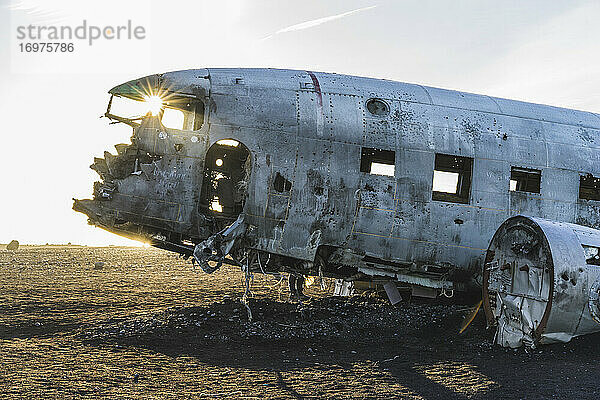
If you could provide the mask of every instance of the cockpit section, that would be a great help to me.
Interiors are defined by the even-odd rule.
[[[189,131],[197,131],[202,128],[204,121],[204,104],[201,100],[190,97],[172,93],[164,94],[154,94],[148,93],[135,98],[127,97],[117,94],[111,94],[105,115],[108,118],[112,121],[125,123],[133,127],[139,127],[145,118],[153,118],[160,122],[162,127],[170,129]]]
[[[75,200],[73,208],[87,215],[90,223],[114,233],[186,255],[191,255],[195,244],[212,234],[214,228],[204,215],[199,213],[198,204],[204,170],[204,159],[207,149],[207,116],[205,112],[209,90],[208,73],[202,69],[149,76],[119,85],[109,91],[110,96],[104,116],[109,119],[111,124],[126,124],[132,128],[131,142],[114,145],[117,153],[105,151],[102,157],[96,157],[90,167],[99,174],[100,180],[94,183],[93,199]]]

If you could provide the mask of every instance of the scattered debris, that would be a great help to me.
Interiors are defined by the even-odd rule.
[[[397,282],[388,282],[383,285],[389,300],[392,305],[394,305],[402,301],[402,298],[397,288],[396,283]]]
[[[7,250],[12,250],[10,251],[18,250],[19,246],[19,242],[16,240],[12,240],[6,247]]]
[[[354,282],[350,281],[345,281],[342,279],[336,279],[335,282],[334,293],[333,291],[334,296],[339,296],[346,297],[354,295],[355,292],[354,287]]]
[[[121,321],[108,321],[93,328],[82,330],[79,336],[85,340],[118,343],[122,345],[152,343],[177,336],[182,343],[193,342],[205,347],[209,343],[218,344],[247,343],[253,346],[263,343],[273,347],[282,342],[287,347],[291,341],[297,345],[302,341],[310,340],[312,350],[319,351],[313,344],[338,347],[343,343],[370,343],[374,334],[380,337],[395,337],[395,333],[404,337],[405,343],[422,341],[424,337],[444,337],[449,340],[456,336],[457,329],[465,314],[458,305],[437,304],[433,305],[401,303],[392,308],[386,299],[374,296],[355,296],[350,298],[330,297],[309,299],[301,303],[282,302],[258,298],[251,299],[253,319],[249,320],[237,300],[230,298],[204,306],[170,308],[162,312],[138,318]],[[421,331],[423,335],[407,336],[409,331]],[[481,329],[473,332],[485,335],[485,331]],[[475,341],[482,342],[484,338],[480,337]],[[478,325],[482,328],[483,318]]]
[[[395,355],[394,357],[381,361],[381,363],[390,362],[395,360],[399,358],[401,356],[399,355]]]

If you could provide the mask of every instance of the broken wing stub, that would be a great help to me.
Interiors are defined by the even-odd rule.
[[[242,265],[234,259],[225,261],[225,257],[230,254],[235,244],[236,240],[242,237],[246,230],[246,225],[244,222],[244,215],[243,213],[238,216],[237,220],[221,231],[211,236],[207,239],[195,246],[193,256],[205,273],[212,273],[221,267],[224,262],[231,263],[237,265]],[[209,264],[209,262],[217,263],[214,267]]]

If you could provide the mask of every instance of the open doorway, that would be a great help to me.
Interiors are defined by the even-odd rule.
[[[202,188],[199,206],[199,211],[203,214],[213,218],[217,229],[221,229],[234,221],[243,210],[248,190],[248,186],[251,170],[251,158],[247,147],[238,141],[231,139],[225,139],[217,142],[210,147],[206,154]]]

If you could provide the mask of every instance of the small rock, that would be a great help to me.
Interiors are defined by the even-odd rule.
[[[19,246],[19,242],[16,240],[12,240],[6,247],[7,250],[18,250]]]
[[[103,268],[105,264],[104,262],[96,262],[94,265],[94,269],[100,270],[98,269],[103,269]]]

